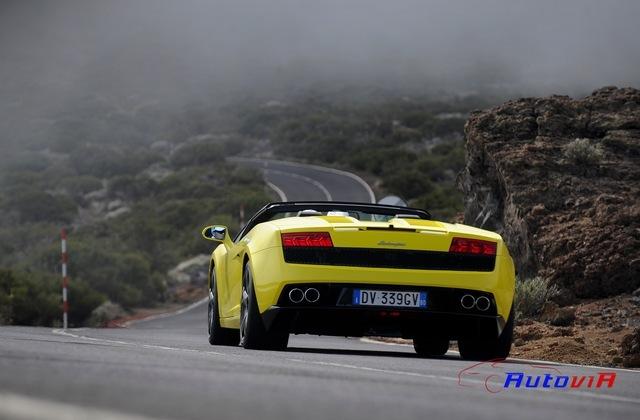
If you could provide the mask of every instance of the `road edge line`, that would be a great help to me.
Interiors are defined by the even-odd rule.
[[[582,368],[614,370],[626,372],[640,373],[640,370],[631,368],[610,367],[590,365],[582,365],[578,364],[557,362],[555,361],[531,359],[527,359],[512,357],[510,357],[506,360],[512,360],[531,363],[538,363],[556,366],[580,367]],[[362,336],[359,341],[370,344],[377,344],[390,346],[411,347],[411,344],[395,343],[380,341]],[[448,350],[447,354],[459,356],[460,355],[459,351],[453,350]]]
[[[284,202],[288,201],[287,197],[283,190],[274,184],[270,182],[265,180],[266,185],[273,190],[274,190],[279,197],[282,202]]]
[[[157,314],[150,315],[146,317],[127,321],[122,324],[121,323],[122,327],[127,328],[132,325],[137,323],[150,321],[154,320],[182,314],[208,301],[208,296],[199,300],[179,309],[174,311]]]
[[[291,177],[292,178],[299,179],[305,182],[309,183],[322,191],[328,201],[332,201],[333,199],[331,194],[329,190],[320,182],[312,178],[302,175],[295,173],[290,173],[278,170],[270,169],[262,169],[265,174],[269,173],[273,173]]]

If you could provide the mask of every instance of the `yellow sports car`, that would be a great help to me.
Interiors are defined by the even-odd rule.
[[[446,353],[451,339],[458,340],[460,355],[466,359],[483,360],[508,357],[513,333],[514,264],[500,235],[465,225],[433,221],[426,210],[383,205],[336,202],[287,202],[268,204],[256,213],[232,240],[225,226],[208,226],[203,231],[204,238],[222,243],[212,252],[210,267],[208,325],[210,343],[216,345],[239,345],[252,349],[285,349],[290,333],[347,336],[397,336],[412,339],[417,353],[424,356],[440,356]]]

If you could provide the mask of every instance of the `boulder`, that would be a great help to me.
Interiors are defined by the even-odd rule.
[[[171,284],[187,283],[205,285],[208,281],[208,270],[211,256],[209,255],[202,254],[181,262],[167,273]]]
[[[632,333],[625,336],[622,341],[621,346],[622,358],[623,358],[622,362],[625,367],[640,367],[640,328],[636,328]]]

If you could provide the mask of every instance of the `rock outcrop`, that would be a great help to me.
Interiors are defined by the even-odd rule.
[[[201,254],[182,262],[172,269],[168,271],[169,282],[171,286],[182,283],[189,283],[201,285],[207,284],[208,280],[208,273],[209,263],[211,259],[211,255]]]
[[[635,89],[607,87],[596,91],[587,98],[575,100],[565,96],[554,96],[546,98],[527,98],[511,101],[490,110],[472,113],[465,127],[467,164],[459,180],[465,195],[465,223],[497,231],[503,235],[515,260],[520,277],[539,275],[550,279],[564,289],[564,298],[608,296],[632,291],[640,285],[640,91]]]
[[[631,334],[625,336],[622,341],[621,346],[623,357],[623,366],[628,367],[640,367],[640,328],[636,328]]]

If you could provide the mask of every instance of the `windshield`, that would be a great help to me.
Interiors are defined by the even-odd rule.
[[[343,211],[339,210],[321,211],[317,211],[309,208],[310,212],[305,210],[294,212],[279,212],[272,215],[269,220],[274,220],[291,217],[306,216],[336,216],[351,217],[361,221],[385,222],[395,217],[395,215],[383,214],[360,211]]]

